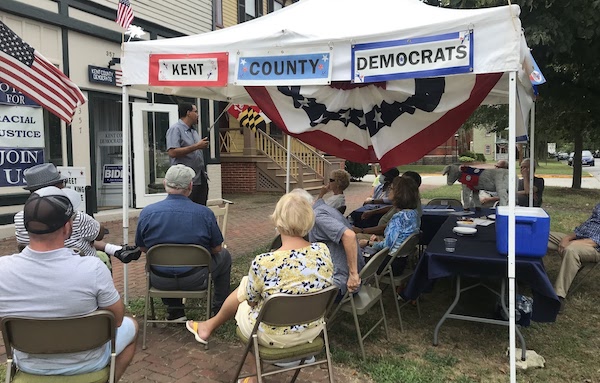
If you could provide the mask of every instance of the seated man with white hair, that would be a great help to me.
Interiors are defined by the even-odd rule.
[[[309,234],[309,242],[324,242],[329,249],[334,267],[334,283],[340,289],[339,294],[339,300],[344,295],[347,290],[351,292],[357,292],[361,284],[361,280],[358,274],[364,265],[364,259],[359,249],[357,238],[349,223],[338,210],[326,204],[323,199],[318,199],[313,205],[313,196],[303,189],[294,189],[291,193],[298,194],[304,198],[312,204],[315,215],[315,223]]]
[[[214,283],[214,298],[212,302],[212,311],[215,315],[219,311],[230,291],[231,256],[228,250],[222,247],[223,237],[213,212],[205,206],[194,202],[188,198],[193,188],[194,170],[184,165],[179,164],[170,167],[166,173],[163,183],[168,194],[165,200],[146,206],[140,214],[136,234],[136,244],[145,252],[153,246],[160,244],[193,244],[202,246],[212,254],[211,261],[212,276]],[[154,267],[150,268],[150,277],[151,285],[162,290],[180,290],[193,291],[207,289],[208,269],[204,267]],[[181,298],[163,298],[163,303],[167,306],[168,320],[177,321],[187,321]]]

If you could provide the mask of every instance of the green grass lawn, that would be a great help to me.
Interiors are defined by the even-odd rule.
[[[401,333],[393,301],[394,295],[390,289],[384,290],[384,304],[390,332],[390,341],[386,340],[384,332],[381,328],[374,331],[365,342],[368,358],[362,362],[352,318],[348,313],[334,324],[330,332],[331,347],[335,365],[347,365],[365,375],[360,380],[387,383],[406,382],[410,383],[453,382],[508,382],[509,369],[506,354],[508,344],[508,328],[500,326],[448,320],[441,329],[438,346],[431,346],[434,327],[453,299],[453,287],[450,280],[444,279],[436,283],[432,292],[422,296],[420,301],[422,315],[419,319],[415,306],[408,305],[401,310],[405,331]],[[565,312],[559,315],[555,323],[536,323],[521,329],[530,350],[534,350],[546,359],[546,368],[518,371],[517,382],[537,383],[570,382],[600,383],[600,354],[597,349],[600,344],[600,279],[597,275],[587,278],[578,290],[568,298]],[[551,216],[551,230],[568,232],[589,217],[594,206],[600,199],[600,190],[547,187],[544,193],[544,208]],[[460,302],[457,308],[464,313],[487,316],[494,312],[496,298],[486,290],[473,289],[464,295],[468,300]],[[236,287],[241,277],[247,274],[250,263],[255,255],[266,250],[268,243],[263,246],[235,259],[232,268],[232,289]],[[423,192],[423,199],[438,197],[459,198],[460,186],[454,185]],[[555,253],[549,253],[543,260],[550,279],[553,283],[560,267],[560,257]],[[227,342],[237,342],[234,321],[230,321],[214,335]],[[375,322],[380,318],[378,310],[372,309],[370,313],[360,318],[362,329]],[[143,315],[143,299],[131,301],[129,309],[136,315]],[[199,319],[203,316],[203,308],[187,312],[188,317]],[[518,286],[523,294],[532,296],[527,286]]]

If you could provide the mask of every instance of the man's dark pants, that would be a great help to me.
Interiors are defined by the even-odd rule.
[[[212,300],[212,310],[213,314],[219,311],[225,300],[230,293],[230,285],[231,255],[227,249],[223,249],[218,253],[212,255],[211,260],[212,275],[214,286],[214,294]],[[181,278],[175,276],[171,277],[160,276],[151,271],[150,275],[151,285],[157,289],[166,290],[176,290],[193,291],[207,289],[208,269],[202,267],[200,271]],[[182,310],[183,303],[181,298],[162,298],[163,303],[167,306],[167,311],[170,313]]]
[[[209,191],[208,180],[205,176],[201,176],[201,185],[193,185],[191,193],[188,197],[194,202],[206,206]]]

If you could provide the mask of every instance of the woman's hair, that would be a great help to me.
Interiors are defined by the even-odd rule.
[[[335,181],[342,191],[346,189],[349,186],[350,182],[350,174],[345,170],[341,169],[337,169],[333,171],[332,171],[330,175],[331,179],[335,180]]]
[[[418,172],[411,171],[407,171],[402,174],[402,177],[408,177],[414,180],[418,188],[421,185],[422,181],[422,179]]]
[[[271,218],[280,234],[298,237],[305,237],[313,226],[315,219],[312,206],[306,198],[297,193],[288,193],[281,197],[276,206]]]
[[[394,179],[392,186],[392,194],[393,192],[392,202],[395,207],[401,209],[415,209],[418,207],[419,193],[418,186],[412,178],[406,177],[398,177]]]

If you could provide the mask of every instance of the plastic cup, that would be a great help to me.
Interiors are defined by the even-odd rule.
[[[446,252],[454,252],[456,247],[457,239],[453,238],[445,238],[444,240],[445,244],[445,248]]]

